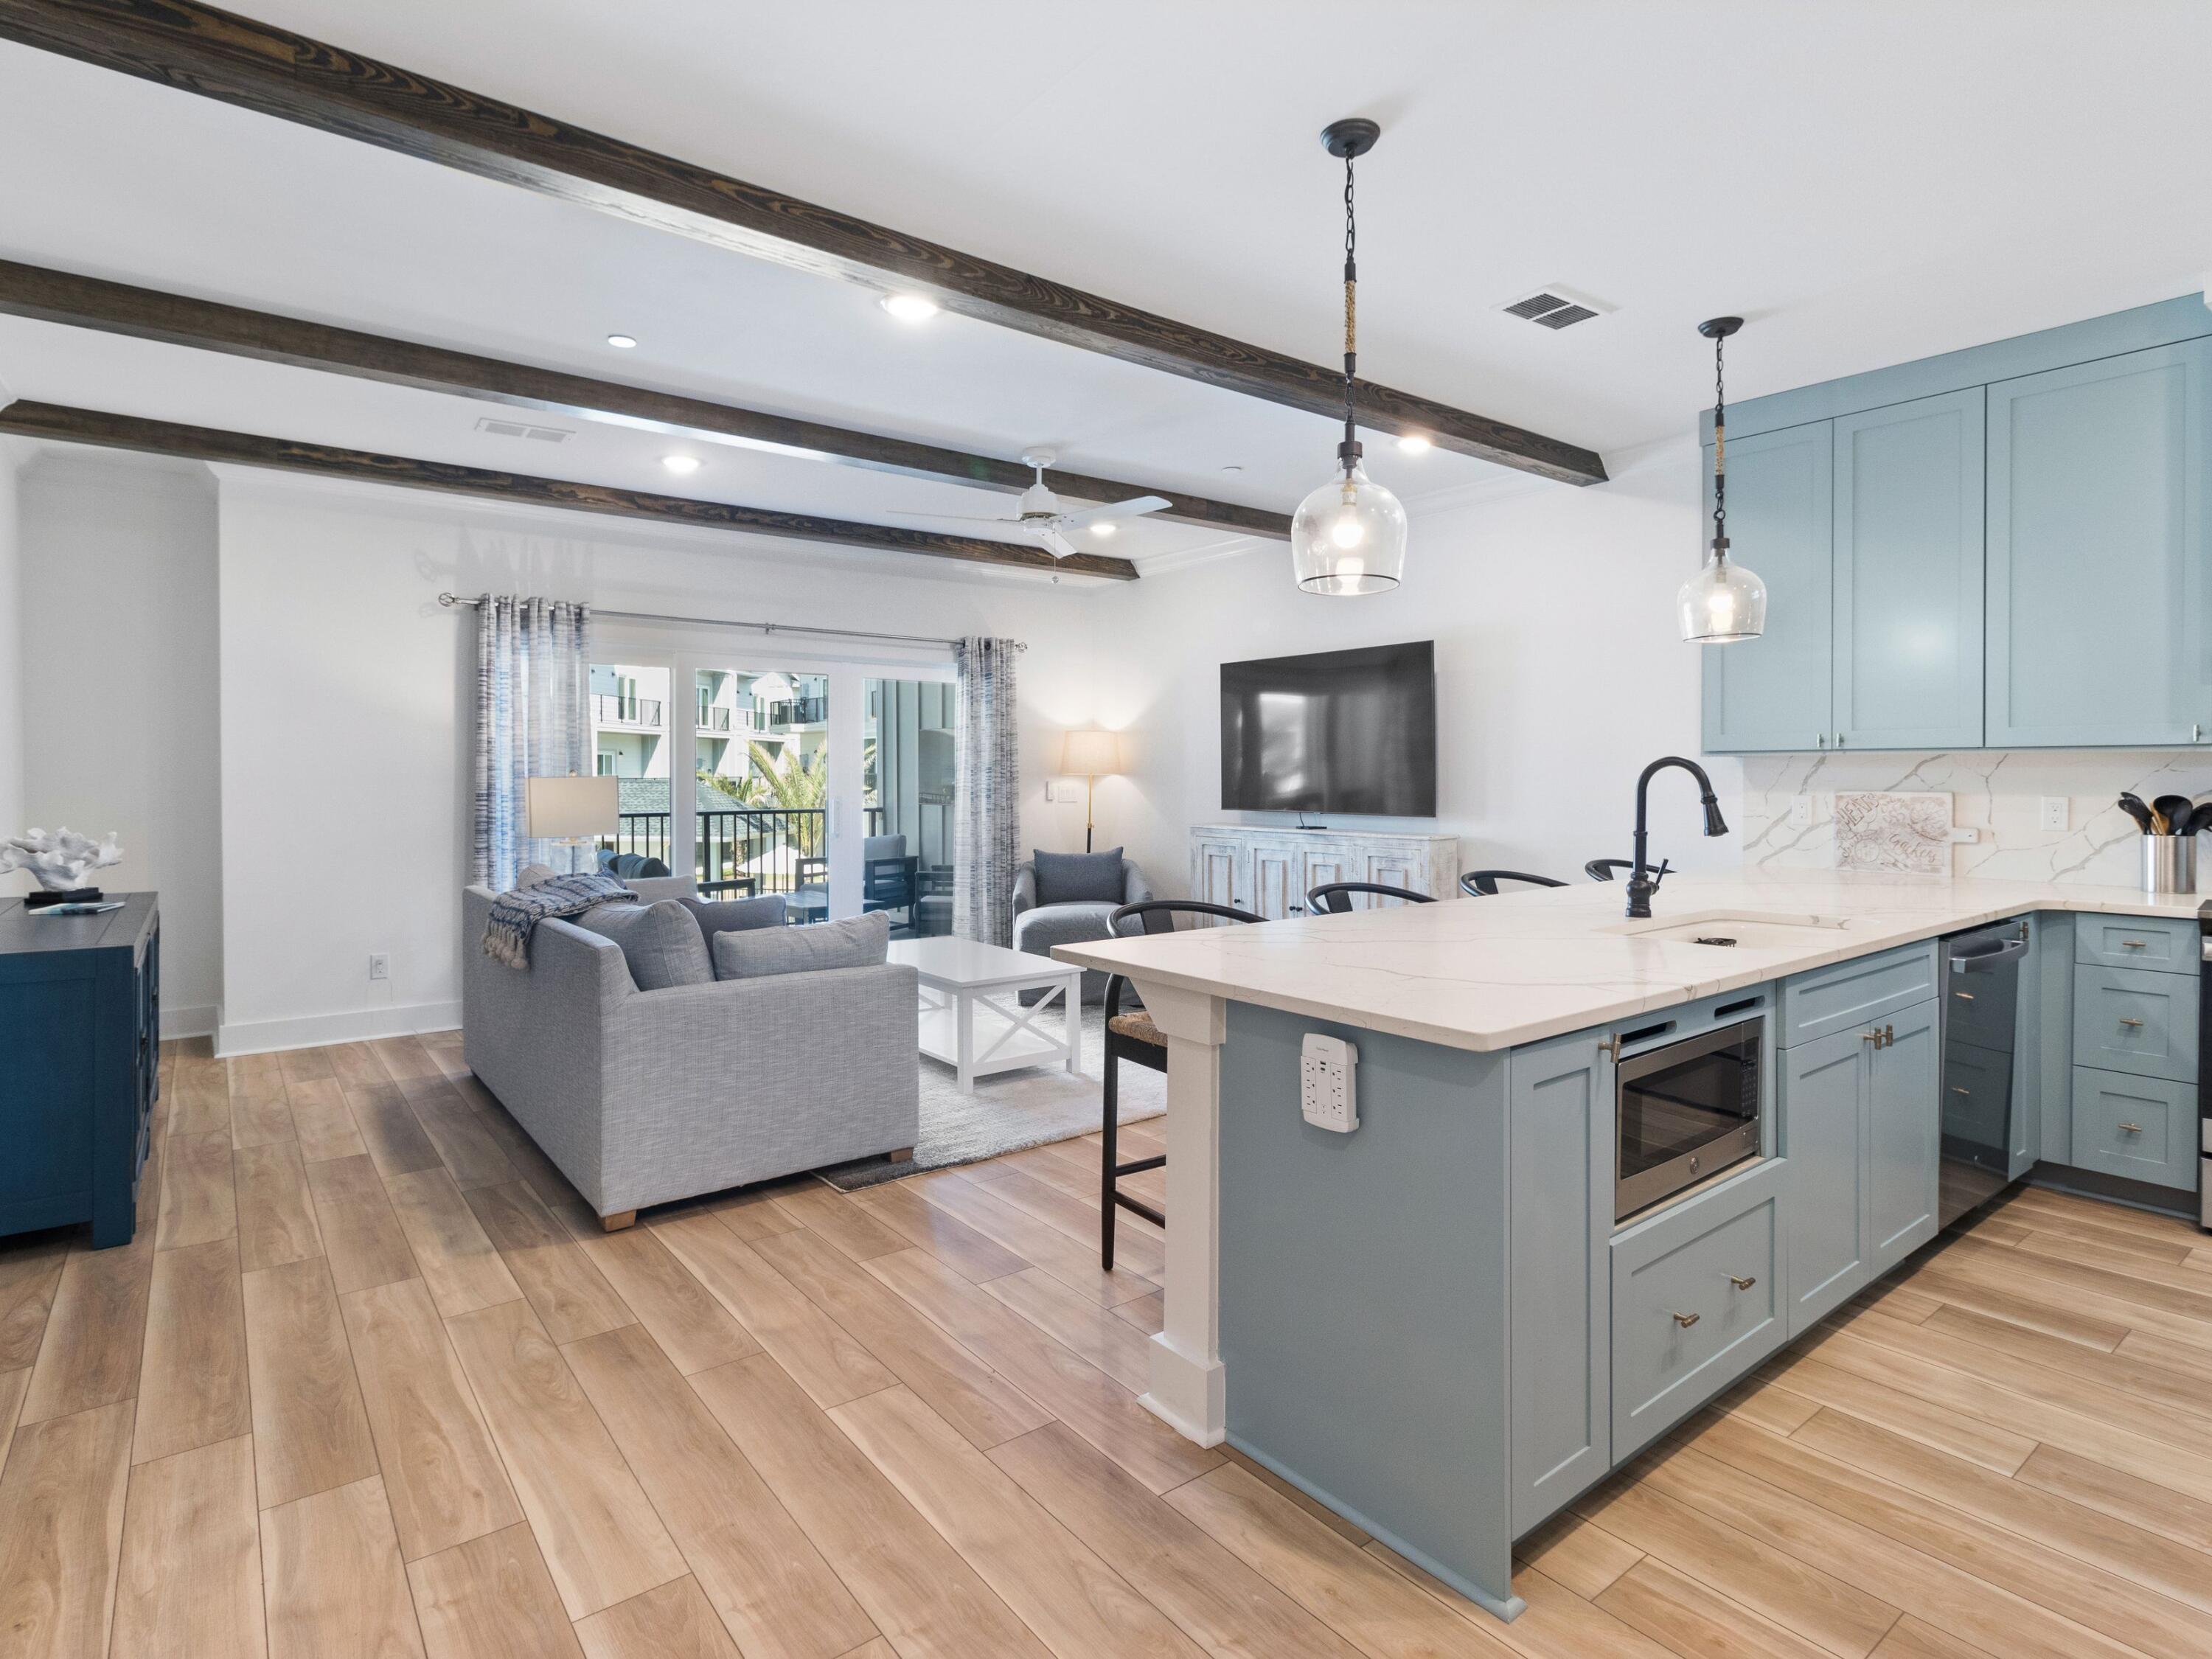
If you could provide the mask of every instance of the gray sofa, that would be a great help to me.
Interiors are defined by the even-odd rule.
[[[464,1043],[466,1063],[611,1228],[626,1224],[639,1208],[857,1158],[910,1150],[917,1140],[919,1093],[917,976],[912,968],[890,964],[735,979],[640,992],[615,941],[555,919],[536,926],[526,971],[487,958],[479,949],[494,894],[475,885],[465,892]],[[681,878],[632,885],[656,899],[690,886]]]
[[[1026,860],[1018,866],[1012,895],[1013,915],[1012,941],[1014,949],[1048,957],[1054,945],[1109,939],[1109,916],[1121,904],[1146,902],[1154,897],[1146,877],[1133,860],[1121,860],[1122,897],[1116,902],[1096,902],[1039,904],[1036,864]],[[1087,1004],[1103,1003],[1109,976],[1099,970],[1086,969],[1082,975],[1082,1000]],[[1021,1001],[1036,1001],[1042,993],[1024,993]]]

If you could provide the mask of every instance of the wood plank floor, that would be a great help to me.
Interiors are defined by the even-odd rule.
[[[1501,1626],[1360,1531],[1238,1459],[1184,1443],[1135,1403],[1158,1310],[1159,1231],[1127,1216],[1115,1273],[1096,1271],[1095,1141],[1077,1140],[846,1198],[806,1179],[648,1212],[636,1232],[603,1237],[575,1194],[465,1072],[453,1035],[217,1062],[202,1044],[170,1045],[137,1243],[92,1254],[76,1230],[0,1241],[0,1659],[225,1659],[252,1655],[917,1659],[1091,1655],[1659,1659],[1771,1654],[1799,1659],[2178,1659],[2212,1653],[2212,1247],[2185,1223],[2045,1191],[2025,1191],[1922,1255],[1523,1542],[1516,1585],[1529,1611]]]

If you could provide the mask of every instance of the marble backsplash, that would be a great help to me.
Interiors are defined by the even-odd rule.
[[[2132,887],[2140,879],[2139,831],[2114,802],[2127,789],[2147,800],[2166,793],[2195,797],[2212,792],[2212,748],[2177,751],[2039,750],[1750,756],[1742,758],[1742,830],[1747,868],[1829,868],[1839,866],[1835,797],[1839,793],[1940,792],[1952,796],[1952,824],[1979,831],[1977,842],[1951,846],[1950,874]],[[2052,795],[2068,798],[2068,828],[2062,831],[2041,828],[2041,802]],[[1809,797],[1809,823],[1800,828],[1790,820],[1798,797]]]

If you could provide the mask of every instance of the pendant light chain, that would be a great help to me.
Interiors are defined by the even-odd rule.
[[[1723,358],[1725,335],[1715,335],[1716,368],[1715,443],[1715,495],[1713,547],[1716,561],[1724,561],[1729,544],[1725,533],[1725,413]]]
[[[1356,313],[1356,221],[1354,185],[1354,157],[1348,154],[1345,159],[1344,200],[1346,218],[1344,279],[1345,313],[1345,449],[1340,452],[1347,472],[1352,471],[1355,438]]]

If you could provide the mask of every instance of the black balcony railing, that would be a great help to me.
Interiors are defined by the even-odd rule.
[[[771,703],[769,714],[771,727],[824,723],[828,718],[828,700],[826,696],[811,696]]]
[[[593,694],[592,701],[594,724],[636,726],[656,729],[661,726],[662,700],[617,694]]]
[[[701,892],[791,893],[802,884],[820,883],[820,860],[827,855],[824,810],[762,807],[698,812],[696,816],[697,842],[692,864]],[[670,855],[671,815],[665,812],[624,812],[610,850],[658,859],[675,871],[681,862]],[[884,810],[866,808],[866,834],[881,833]]]

